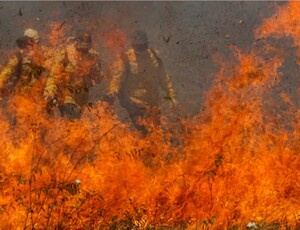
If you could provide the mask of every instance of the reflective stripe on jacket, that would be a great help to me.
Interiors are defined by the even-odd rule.
[[[157,88],[161,87],[167,94],[171,99],[175,98],[176,94],[170,77],[165,71],[161,60],[159,54],[158,50],[147,49],[147,50],[143,57],[138,57],[134,49],[129,49],[122,57],[118,58],[114,64],[112,71],[112,78],[109,87],[109,93],[115,95],[120,93],[120,91],[125,91],[125,97],[128,97],[133,102],[137,104],[157,104],[158,98],[158,93]],[[152,60],[148,62],[146,59]]]

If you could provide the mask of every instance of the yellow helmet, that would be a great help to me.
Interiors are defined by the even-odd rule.
[[[24,32],[24,36],[26,36],[34,39],[35,42],[38,43],[40,39],[39,35],[37,31],[37,30],[30,28],[26,28]]]

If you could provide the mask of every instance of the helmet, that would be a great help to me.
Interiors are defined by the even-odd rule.
[[[92,43],[92,39],[90,34],[89,33],[84,31],[85,32],[79,32],[77,36],[76,35],[76,40],[79,42],[83,42]]]
[[[141,51],[148,48],[148,38],[146,33],[144,33],[146,32],[142,30],[138,30],[134,32],[132,36],[132,47],[135,49],[139,51]]]
[[[87,32],[79,32],[77,36],[76,35],[75,40],[77,45],[77,49],[83,51],[83,52],[87,52],[92,46],[92,39],[91,35]]]
[[[132,36],[132,38],[133,42],[131,43],[140,44],[148,44],[148,40],[147,35],[145,32],[146,31],[140,30],[138,30],[134,32]]]
[[[38,43],[40,39],[37,30],[31,28],[27,28],[26,30],[25,28],[24,35],[25,36],[26,36],[34,39],[35,43]]]

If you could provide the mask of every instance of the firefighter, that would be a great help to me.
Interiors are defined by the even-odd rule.
[[[41,106],[36,106],[39,101],[40,103],[39,97],[42,97],[43,81],[43,74],[46,70],[43,66],[43,53],[38,42],[39,41],[29,34],[24,35],[26,36],[19,37],[16,41],[18,51],[13,54],[0,74],[0,88],[2,103],[2,110],[11,124],[11,128],[13,129],[21,124],[25,124],[27,120],[32,118],[32,112],[38,110],[35,108],[41,108]]]
[[[11,96],[17,94],[25,96],[30,94],[32,89],[36,82],[44,71],[45,70],[41,62],[37,61],[38,60],[37,56],[39,51],[34,38],[28,36],[24,36],[17,39],[16,42],[17,46],[19,49],[9,60],[7,66],[3,69],[1,73],[0,84],[1,96],[6,97]]]
[[[175,100],[176,94],[170,77],[166,72],[159,54],[159,52],[148,47],[148,39],[146,34],[143,30],[139,30],[133,33],[132,42],[132,48],[126,51],[114,64],[112,72],[112,78],[109,87],[109,91],[104,100],[111,104],[118,96],[120,103],[120,105],[126,109],[135,127],[144,134],[148,133],[146,127],[139,122],[140,118],[146,118],[150,116],[154,119],[154,124],[158,125],[159,121],[160,111],[159,107],[161,99],[159,90],[162,89],[167,93],[166,97],[175,104],[178,102]]]
[[[54,51],[56,47],[51,48],[41,44],[41,40],[39,36],[38,31],[32,28],[26,28],[24,32],[24,36],[32,38],[34,41],[34,54],[33,58],[36,64],[37,63],[43,66],[48,72],[52,65],[52,61],[51,58],[53,55]]]
[[[50,107],[55,107],[57,106],[60,112],[61,116],[71,119],[78,119],[80,118],[83,107],[89,103],[89,91],[92,86],[97,83],[100,83],[103,77],[103,74],[99,60],[99,53],[92,48],[92,39],[90,34],[86,32],[81,32],[75,37],[70,37],[67,43],[58,48],[54,55],[52,62],[52,67],[49,75],[47,78],[46,85],[44,93],[44,97]]]

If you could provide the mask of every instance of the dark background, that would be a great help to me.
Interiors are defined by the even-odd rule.
[[[212,2],[208,1],[188,2],[126,2],[122,1],[118,2],[58,2],[0,2],[0,64],[4,65],[7,58],[5,54],[15,46],[14,42],[18,36],[22,35],[25,28],[30,26],[38,30],[42,38],[42,42],[46,42],[46,36],[49,31],[49,23],[54,22],[62,22],[67,19],[66,26],[71,34],[72,30],[86,28],[92,31],[95,47],[101,54],[103,65],[105,69],[111,64],[110,51],[105,42],[101,42],[101,36],[117,31],[125,35],[125,43],[120,48],[128,48],[128,41],[130,33],[136,29],[144,29],[148,34],[151,48],[159,49],[164,63],[167,70],[172,77],[178,94],[178,100],[181,105],[181,114],[196,114],[200,110],[204,94],[212,85],[219,66],[215,61],[219,56],[228,59],[233,58],[229,45],[234,45],[246,52],[253,48],[255,41],[253,30],[266,18],[271,16],[276,11],[276,6],[286,4],[286,2],[244,2],[240,1],[228,2]],[[292,96],[296,96],[296,90],[299,84],[295,62],[296,58],[295,50],[291,47],[291,58],[287,65],[289,73],[287,77],[283,77],[283,82]],[[103,91],[104,86],[96,86],[90,95],[94,99],[99,97]],[[284,48],[286,43],[290,43],[288,39],[279,42]]]

